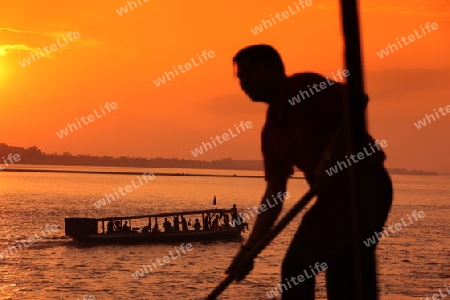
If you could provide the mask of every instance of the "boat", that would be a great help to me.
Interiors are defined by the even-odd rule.
[[[121,243],[160,243],[177,241],[178,242],[186,242],[212,240],[234,239],[239,238],[248,226],[244,218],[237,215],[237,209],[234,204],[233,209],[214,209],[190,211],[184,211],[144,215],[119,217],[93,218],[65,218],[65,235],[71,237],[74,241],[81,242],[110,244]],[[212,229],[213,220],[217,217],[220,225]],[[132,226],[132,222],[135,224],[146,225],[141,228],[139,225]],[[188,218],[191,222],[191,226],[186,225]],[[195,223],[200,223],[196,226],[201,228],[194,229]],[[161,220],[172,222],[170,225]],[[176,224],[175,217],[178,219],[178,225]],[[231,222],[225,222],[232,218]],[[160,228],[161,224],[165,228]],[[192,223],[191,219],[196,220]]]

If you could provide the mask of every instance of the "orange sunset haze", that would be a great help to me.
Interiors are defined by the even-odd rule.
[[[227,1],[95,0],[0,0],[0,299],[54,299],[113,300],[120,299],[193,300],[288,299],[389,300],[450,299],[449,229],[450,199],[450,0],[231,0]]]

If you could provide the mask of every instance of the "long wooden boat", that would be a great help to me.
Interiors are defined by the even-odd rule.
[[[178,241],[184,242],[210,240],[231,239],[239,237],[249,227],[245,220],[238,215],[235,205],[232,209],[215,209],[191,211],[184,211],[146,215],[120,217],[94,218],[65,218],[65,235],[73,238],[74,241],[111,244],[116,243],[156,243]],[[191,217],[197,220],[189,225],[186,217]],[[147,224],[142,227],[133,227],[132,223]],[[163,224],[162,220],[170,222],[170,224]],[[217,217],[217,224],[213,224]],[[178,224],[174,219],[178,218]]]

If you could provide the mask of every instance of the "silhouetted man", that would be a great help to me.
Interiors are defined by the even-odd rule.
[[[166,217],[165,220],[163,224],[163,225],[165,232],[167,232],[172,231],[172,227],[170,221],[166,220],[168,219]]]
[[[178,216],[174,216],[174,231],[179,231],[179,220]]]
[[[129,231],[130,229],[129,225],[128,227],[128,223],[126,220],[125,222],[122,229],[124,230],[122,231]]]
[[[188,231],[188,224],[185,218],[183,216],[182,219],[182,230],[184,231]]]
[[[310,300],[315,299],[315,274],[326,269],[328,300],[355,300],[355,288],[351,217],[350,212],[347,171],[351,170],[355,172],[358,184],[356,188],[357,216],[359,234],[357,242],[361,255],[362,278],[360,283],[363,289],[363,300],[378,300],[375,255],[376,244],[367,248],[362,242],[382,230],[392,203],[392,186],[390,178],[383,165],[385,158],[384,152],[380,150],[349,166],[322,177],[330,182],[318,191],[317,201],[305,216],[289,248],[282,265],[282,299],[293,299]],[[309,185],[314,185],[316,170],[328,144],[342,118],[345,85],[328,79],[315,73],[302,73],[286,76],[283,62],[277,51],[268,45],[255,45],[240,50],[233,59],[242,90],[255,102],[264,102],[268,104],[266,122],[262,131],[262,149],[267,186],[261,204],[278,193],[286,191],[288,177],[293,174],[293,166],[298,167],[304,174]],[[253,247],[272,227],[282,209],[282,202],[259,214],[247,242],[234,259],[227,272],[236,272],[238,280],[242,280],[253,268],[252,262],[239,269],[236,268],[247,251]],[[346,147],[344,138],[341,136],[331,152],[330,167],[336,165],[337,161],[345,161]],[[366,132],[367,147],[375,141]],[[359,145],[355,145],[356,154],[362,150]],[[305,278],[305,270],[311,277]],[[313,271],[314,266],[321,266]]]

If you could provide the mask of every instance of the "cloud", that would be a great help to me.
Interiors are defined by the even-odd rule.
[[[22,44],[17,44],[19,45],[1,45],[0,48],[0,56],[7,56],[7,53],[11,51],[38,51],[38,49],[36,48],[30,47],[26,45]]]
[[[63,43],[63,37],[67,35],[70,31],[44,32],[37,32],[33,31],[1,27],[0,31],[11,33],[14,35],[27,35],[24,37],[20,37],[21,42],[28,37],[26,36],[34,36],[32,42],[16,44],[12,43],[5,45],[0,46],[0,56],[6,56],[10,53],[16,52],[20,52],[24,51],[28,53],[40,51],[39,48],[43,49],[46,46],[57,43],[56,40],[58,39]],[[80,38],[70,43],[70,47],[73,49],[80,48],[94,48],[99,46],[105,43],[104,41],[97,40],[91,37],[89,37],[80,33]],[[51,57],[53,52],[50,52],[48,55],[45,51],[41,51],[44,57]],[[36,37],[42,38],[37,46]],[[72,33],[77,31],[71,31]],[[62,50],[68,50],[66,48]]]
[[[0,28],[0,31],[4,31],[16,33],[31,34],[35,34],[40,35],[39,33],[31,31],[22,30],[11,28]]]

